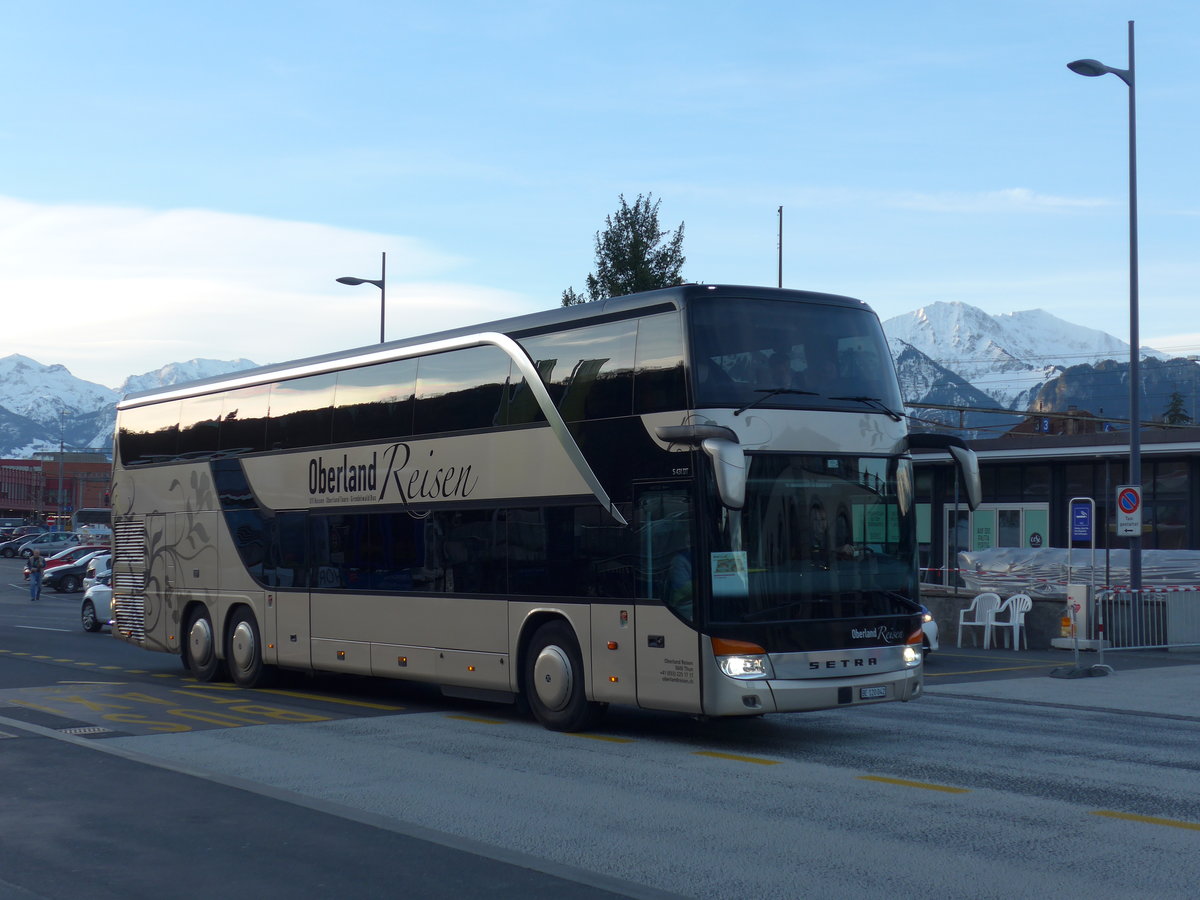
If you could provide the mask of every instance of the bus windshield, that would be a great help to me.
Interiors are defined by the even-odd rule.
[[[763,453],[751,455],[745,507],[741,512],[724,512],[725,522],[712,557],[712,603],[709,621],[744,624],[807,620],[824,620],[912,613],[910,598],[916,597],[911,462],[895,458]],[[722,577],[722,571],[745,574]]]
[[[803,303],[774,300],[732,300],[706,297],[691,304],[692,373],[696,408],[710,407],[874,410],[895,416],[903,409],[893,365],[878,318],[868,309],[811,302]]]

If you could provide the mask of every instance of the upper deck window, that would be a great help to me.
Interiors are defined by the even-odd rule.
[[[417,364],[416,359],[405,359],[339,372],[337,379],[333,425],[333,437],[336,442],[351,442],[373,440],[391,440],[411,436]]]
[[[630,415],[633,403],[632,377],[638,324],[636,320],[627,320],[526,338],[521,341],[543,378],[549,392],[566,422]]]
[[[711,298],[691,305],[692,375],[696,407],[743,406],[754,403],[757,407],[861,410],[871,408],[871,400],[899,413],[902,408],[893,364],[878,318],[867,309],[812,302]]]
[[[510,360],[502,350],[493,346],[480,346],[441,353],[419,359],[417,370],[415,409],[413,432],[417,434],[427,434],[493,427],[504,414],[502,403],[505,383],[509,380]]]
[[[286,380],[272,386],[269,399],[269,418],[267,426],[267,449],[288,449],[329,444],[331,437],[332,409],[335,375],[331,373]]]

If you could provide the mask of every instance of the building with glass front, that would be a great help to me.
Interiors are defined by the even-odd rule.
[[[997,548],[1069,547],[1070,500],[1089,497],[1095,501],[1096,549],[1128,549],[1129,539],[1116,535],[1115,498],[1118,486],[1130,483],[1128,433],[1117,431],[1086,433],[1040,433],[1034,429],[1017,429],[995,439],[971,441],[971,446],[979,456],[984,500],[976,511],[970,511],[956,481],[955,469],[946,453],[916,453],[919,559],[927,584],[951,584],[958,551]],[[1200,550],[1200,427],[1144,428],[1142,434],[1143,550]]]

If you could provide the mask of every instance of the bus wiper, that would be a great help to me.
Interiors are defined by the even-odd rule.
[[[865,396],[832,396],[827,399],[842,401],[849,401],[860,402],[872,406],[887,415],[894,421],[899,422],[903,417],[885,405],[880,398]]]
[[[817,396],[816,392],[780,387],[782,388],[764,389],[756,389],[756,391],[765,395],[735,411],[732,415],[737,416],[743,412],[777,395],[783,394],[804,395]]]

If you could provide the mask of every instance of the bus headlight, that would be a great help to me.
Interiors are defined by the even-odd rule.
[[[907,640],[904,648],[903,655],[904,662],[907,667],[911,668],[921,664],[924,658],[923,647],[923,630],[917,629]]]
[[[712,638],[711,640],[715,657],[719,667],[723,674],[739,680],[760,680],[773,678],[773,670],[768,656],[764,648],[749,642]]]

